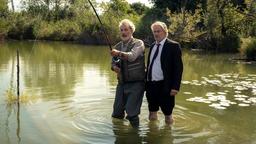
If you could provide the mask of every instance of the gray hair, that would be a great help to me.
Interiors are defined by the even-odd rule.
[[[153,32],[153,27],[156,26],[156,25],[161,27],[168,37],[168,30],[167,26],[164,22],[158,21],[157,21],[155,22],[151,25],[151,29]]]
[[[131,21],[127,19],[123,19],[119,24],[119,29],[122,25],[126,25],[129,26],[129,27],[132,31],[133,34],[135,31],[135,26],[132,21]]]

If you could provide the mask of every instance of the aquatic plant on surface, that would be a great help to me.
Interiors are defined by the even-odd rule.
[[[39,98],[33,95],[22,94],[19,96],[19,100],[18,97],[15,93],[15,90],[14,89],[10,89],[5,91],[7,92],[5,93],[6,97],[6,101],[8,105],[10,105],[14,104],[19,101],[20,103],[24,104],[28,104],[35,103],[38,99]]]

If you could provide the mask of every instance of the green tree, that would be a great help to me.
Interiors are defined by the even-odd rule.
[[[241,12],[241,10],[240,13],[242,13],[244,15],[244,19],[242,25],[244,27],[241,27],[241,33],[242,37],[248,37],[253,36],[251,37],[256,37],[256,0],[247,0],[245,1],[246,7],[246,9],[245,10]]]
[[[165,10],[157,8],[152,8],[147,11],[146,11],[145,15],[143,15],[138,24],[136,33],[135,34],[142,39],[143,39],[146,45],[149,46],[154,40],[150,27],[153,22],[158,21],[162,21],[168,24],[167,25],[171,24],[170,23],[168,20],[169,17],[166,14]]]
[[[101,17],[103,21],[104,25],[103,27],[107,30],[107,34],[109,35],[112,42],[113,43],[117,42],[119,39],[119,31],[118,27],[120,20],[124,19],[125,18],[129,19],[134,22],[137,28],[137,23],[139,22],[140,18],[140,17],[137,13],[126,0],[113,0],[109,3],[100,5],[103,10]],[[97,28],[96,31],[99,31],[102,27],[103,26],[98,26],[98,30]],[[102,39],[106,39],[104,38],[102,37]]]
[[[148,9],[150,8],[146,6],[146,5],[139,2],[135,2],[137,3],[132,3],[131,5],[131,9],[133,9],[138,15],[142,15],[146,13],[146,11],[150,10]]]
[[[169,11],[168,10],[169,22],[171,23],[169,27],[169,31],[171,35],[172,39],[179,41],[188,42],[194,42],[198,36],[204,33],[206,31],[201,30],[199,26],[198,28],[198,24],[201,23],[201,17],[202,9],[196,9],[194,13],[184,10],[182,12],[178,13],[172,13]]]
[[[184,10],[193,11],[193,12],[199,7],[197,7],[200,3],[205,9],[207,0],[177,0],[179,1],[175,0],[151,0],[151,1],[154,5],[156,7],[161,9],[165,9],[167,8],[173,12],[181,12],[181,9],[184,8],[186,9]]]
[[[22,4],[22,5],[24,9],[23,8],[23,13],[26,13],[24,14],[29,15],[33,17],[39,16],[42,17],[43,20],[51,20],[51,11],[50,9],[51,5],[51,1],[49,0],[24,0]]]
[[[8,22],[7,24],[6,19],[8,15],[8,4],[6,0],[0,0],[0,39],[4,38],[8,30]]]
[[[8,5],[7,0],[0,0],[0,17],[6,17],[7,15],[8,9]]]
[[[24,0],[23,2],[23,6],[25,9],[24,11],[33,16],[37,16],[39,15],[43,17],[43,19],[48,20],[48,21],[55,20],[55,21],[64,19],[69,18],[72,16],[70,9],[70,8],[76,1],[68,0]],[[77,0],[79,3],[81,0]]]
[[[125,0],[111,0],[108,7],[110,8],[108,9],[114,12],[118,14],[117,15],[121,16],[125,16],[124,15],[132,13],[132,11],[129,3]]]
[[[219,52],[237,52],[240,45],[239,33],[241,32],[240,30],[242,25],[241,25],[243,20],[243,16],[239,11],[238,7],[234,6],[231,0],[208,0],[207,5],[207,10],[204,14],[204,24],[206,27],[207,34],[203,37],[203,41],[200,37],[199,41],[201,41],[203,45],[200,46],[201,48],[208,43],[207,46],[209,49],[218,51]],[[232,41],[232,43],[229,42]]]

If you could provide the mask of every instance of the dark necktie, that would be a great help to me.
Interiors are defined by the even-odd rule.
[[[158,54],[159,50],[159,48],[160,44],[157,44],[157,47],[151,62],[148,70],[148,81],[151,81],[152,79],[152,67],[155,60]]]

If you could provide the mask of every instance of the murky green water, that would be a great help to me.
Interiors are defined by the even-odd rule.
[[[145,97],[143,102],[141,114],[141,124],[138,130],[131,128],[127,120],[121,121],[111,119],[112,106],[114,97],[116,81],[116,77],[111,71],[109,67],[109,62],[110,58],[107,47],[97,46],[86,46],[67,43],[39,42],[9,42],[0,44],[0,144],[7,144],[19,143],[24,144],[32,144],[61,143],[66,144],[81,143],[85,144],[126,143],[132,144],[136,143],[177,144],[181,143],[190,144],[224,144],[228,143],[237,144],[256,144],[256,64],[251,64],[239,63],[230,61],[231,55],[215,55],[199,54],[191,52],[183,51],[184,71],[183,80],[181,90],[176,99],[176,106],[174,112],[175,123],[171,126],[165,126],[162,114],[160,114],[160,120],[156,122],[150,122],[146,119],[148,114],[147,107],[147,103]],[[6,91],[12,89],[16,90],[16,48],[20,47],[20,63],[21,67],[20,80],[21,85],[20,89],[23,101],[19,106],[15,103],[10,103],[7,98]]]

